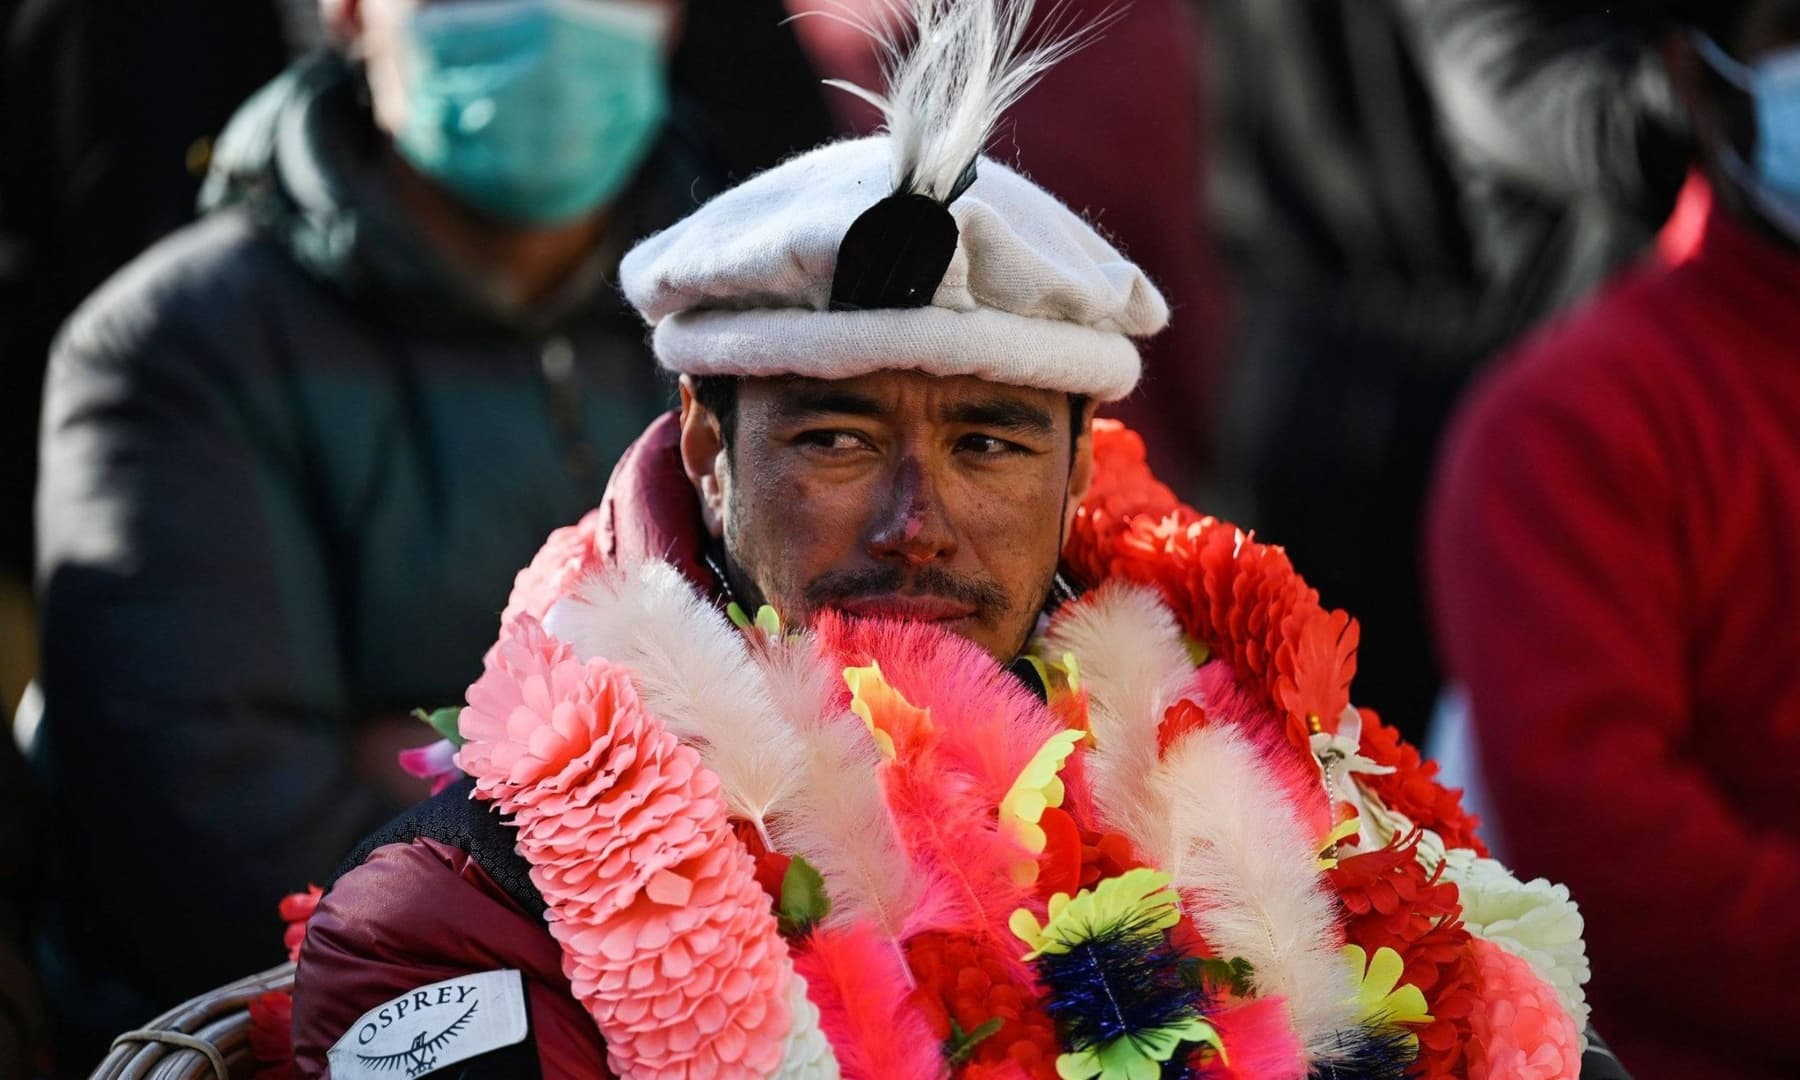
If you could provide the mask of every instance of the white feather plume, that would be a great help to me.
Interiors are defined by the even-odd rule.
[[[1172,613],[1154,592],[1142,587],[1113,582],[1073,606],[1052,628],[1048,641],[1047,655],[1074,654],[1089,697],[1090,723],[1096,745],[1087,760],[1096,804],[1108,827],[1126,836],[1146,854],[1160,847],[1169,821],[1160,796],[1146,781],[1158,763],[1158,731],[1164,711],[1177,700],[1192,677],[1194,665]]]
[[[1340,952],[1342,942],[1331,895],[1327,892],[1311,838],[1284,798],[1283,789],[1244,735],[1228,725],[1212,725],[1188,733],[1171,747],[1150,781],[1169,811],[1169,850],[1145,852],[1168,873],[1204,938],[1224,956],[1244,958],[1254,967],[1252,981],[1259,996],[1284,997],[1301,1040],[1313,1062],[1330,1060],[1342,1049],[1342,1034],[1356,1026],[1354,990]]]
[[[1311,839],[1285,800],[1283,789],[1242,733],[1221,725],[1184,735],[1166,754],[1158,751],[1158,732],[1164,712],[1190,688],[1195,668],[1175,618],[1154,591],[1113,583],[1073,608],[1050,632],[1050,655],[1074,654],[1087,690],[1095,745],[1087,760],[1096,803],[1108,826],[1126,836],[1150,862],[1171,874],[1202,934],[1226,956],[1241,956],[1253,965],[1258,995],[1285,997],[1297,1030],[1313,1061],[1329,1060],[1339,1051],[1341,1033],[1354,1025],[1354,1009],[1332,899],[1325,888]]]
[[[753,647],[671,567],[654,561],[632,571],[613,571],[588,580],[547,615],[546,628],[584,659],[600,656],[627,668],[646,707],[675,735],[698,749],[706,766],[719,775],[730,812],[757,826],[772,849],[805,858],[824,878],[835,921],[863,914],[892,939],[930,913],[919,910],[922,889],[895,834],[877,779],[878,751],[863,721],[835,706],[842,675],[808,634]]]
[[[818,12],[862,30],[878,44],[887,92],[882,93],[841,80],[825,81],[872,104],[882,113],[893,144],[895,191],[920,193],[946,203],[957,193],[960,178],[985,148],[998,121],[1048,70],[1087,43],[1111,17],[1106,17],[1078,29],[1046,31],[1043,43],[1028,48],[1025,43],[1035,6],[1034,0],[880,0],[878,15],[871,19],[838,2],[838,12]],[[1052,23],[1061,10],[1061,4],[1052,13]]]
[[[826,924],[839,924],[857,916],[866,917],[892,941],[920,919],[923,887],[898,839],[878,783],[879,752],[863,720],[835,706],[842,670],[822,653],[809,635],[779,643],[763,651],[762,664],[770,695],[803,746],[803,780],[770,823],[776,850],[802,857],[820,873],[833,906]]]
[[[768,818],[802,783],[807,754],[776,706],[741,633],[715,611],[671,565],[651,560],[633,569],[612,571],[588,579],[548,613],[545,628],[585,660],[600,656],[627,669],[644,704],[675,736],[698,749],[705,765],[719,777],[729,810],[768,837]]]

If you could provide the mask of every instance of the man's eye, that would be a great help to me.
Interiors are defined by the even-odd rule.
[[[852,432],[840,430],[820,430],[802,433],[797,440],[801,445],[832,451],[855,451],[867,446],[866,440]]]
[[[957,443],[958,449],[980,456],[1000,456],[1020,452],[1022,448],[1011,442],[988,435],[966,435]]]

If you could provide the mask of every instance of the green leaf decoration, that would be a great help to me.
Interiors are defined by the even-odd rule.
[[[463,707],[457,706],[438,709],[429,713],[422,708],[413,710],[412,716],[429,725],[442,737],[458,747],[464,746],[464,740],[459,732],[459,718]]]
[[[764,605],[758,609],[755,621],[756,628],[768,639],[777,639],[782,635],[783,629],[782,621],[778,613],[772,606]]]
[[[1210,959],[1199,961],[1199,976],[1207,987],[1217,990],[1226,990],[1239,997],[1248,997],[1252,989],[1251,983],[1255,972],[1252,964],[1240,957],[1228,960],[1220,959]]]
[[[951,1033],[944,1043],[943,1052],[947,1063],[953,1067],[966,1063],[981,1043],[999,1032],[1004,1023],[1000,1017],[991,1018],[971,1031],[964,1032],[957,1021],[951,1017]]]
[[[823,878],[803,857],[794,856],[789,864],[782,881],[780,902],[777,913],[780,931],[785,936],[792,938],[802,936],[829,914],[831,905],[825,890]]]
[[[751,621],[741,606],[735,600],[727,604],[726,612],[732,623],[740,630],[746,631],[751,628]]]

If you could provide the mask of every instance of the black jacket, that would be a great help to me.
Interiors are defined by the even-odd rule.
[[[459,700],[493,635],[514,574],[550,532],[595,505],[613,459],[669,401],[636,318],[607,279],[631,239],[684,215],[711,186],[697,156],[671,136],[612,214],[612,230],[585,273],[547,306],[511,313],[436,258],[387,197],[374,162],[379,146],[355,73],[327,54],[300,65],[245,106],[220,144],[207,190],[212,212],[132,263],[80,309],[58,340],[48,374],[38,509],[45,713],[40,742],[55,823],[47,982],[58,1010],[100,1036],[143,1021],[159,1007],[280,959],[277,899],[330,873],[340,855],[402,804],[369,781],[358,738],[370,721]]]

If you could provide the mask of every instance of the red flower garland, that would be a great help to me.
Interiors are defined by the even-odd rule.
[[[249,1040],[253,1059],[256,1064],[252,1080],[292,1080],[294,1075],[291,1036],[292,997],[288,990],[271,990],[251,999],[247,1007],[250,1021]]]
[[[1365,755],[1381,765],[1392,767],[1396,771],[1387,775],[1364,774],[1363,781],[1388,807],[1406,815],[1414,824],[1435,831],[1448,847],[1468,847],[1484,857],[1489,855],[1488,849],[1476,833],[1480,819],[1463,810],[1460,790],[1445,787],[1436,779],[1440,768],[1436,762],[1424,760],[1417,749],[1403,741],[1397,730],[1382,723],[1372,710],[1359,710],[1363,718],[1362,748]]]
[[[1061,1050],[1055,1029],[1033,985],[1016,982],[1014,973],[996,961],[991,949],[964,935],[928,931],[907,941],[907,960],[920,985],[915,999],[939,1041],[950,1039],[954,1029],[966,1035],[997,1019],[1002,1022],[998,1030],[975,1045],[968,1060],[971,1066],[997,1067],[1010,1063],[1034,1079],[1057,1080],[1056,1059]]]
[[[1141,438],[1117,423],[1098,421],[1094,428],[1095,482],[1077,517],[1064,558],[1069,569],[1090,586],[1115,578],[1155,587],[1171,606],[1185,633],[1227,663],[1249,692],[1283,716],[1288,741],[1309,756],[1312,731],[1333,729],[1349,703],[1360,630],[1345,612],[1326,610],[1282,551],[1183,505],[1150,472]],[[1383,850],[1344,858],[1328,876],[1348,912],[1347,937],[1372,952],[1386,945],[1402,955],[1405,980],[1423,991],[1435,1021],[1421,1031],[1417,1075],[1430,1078],[1459,1076],[1478,999],[1469,932],[1462,926],[1459,890],[1417,862],[1417,835]],[[1394,772],[1360,778],[1384,804],[1437,833],[1447,845],[1488,853],[1457,793],[1436,781],[1438,768],[1364,710],[1362,752]],[[1206,722],[1203,715],[1173,717],[1174,730]]]
[[[1405,982],[1416,985],[1426,997],[1434,1022],[1420,1030],[1420,1054],[1415,1073],[1423,1077],[1453,1077],[1459,1075],[1462,1056],[1470,1035],[1469,1021],[1474,1011],[1473,974],[1467,963],[1471,936],[1461,922],[1460,892],[1454,883],[1442,880],[1442,868],[1429,876],[1416,856],[1421,834],[1417,832],[1382,849],[1342,859],[1328,874],[1348,913],[1347,939],[1371,952],[1387,946],[1402,956]]]
[[[1090,583],[1116,578],[1156,587],[1171,606],[1186,633],[1228,663],[1257,698],[1286,716],[1288,739],[1307,753],[1311,731],[1333,727],[1348,704],[1359,630],[1347,613],[1325,610],[1280,547],[1264,544],[1226,524],[1182,505],[1150,474],[1140,438],[1116,423],[1096,422],[1094,433],[1095,483],[1077,516],[1065,557],[1071,570]]]

